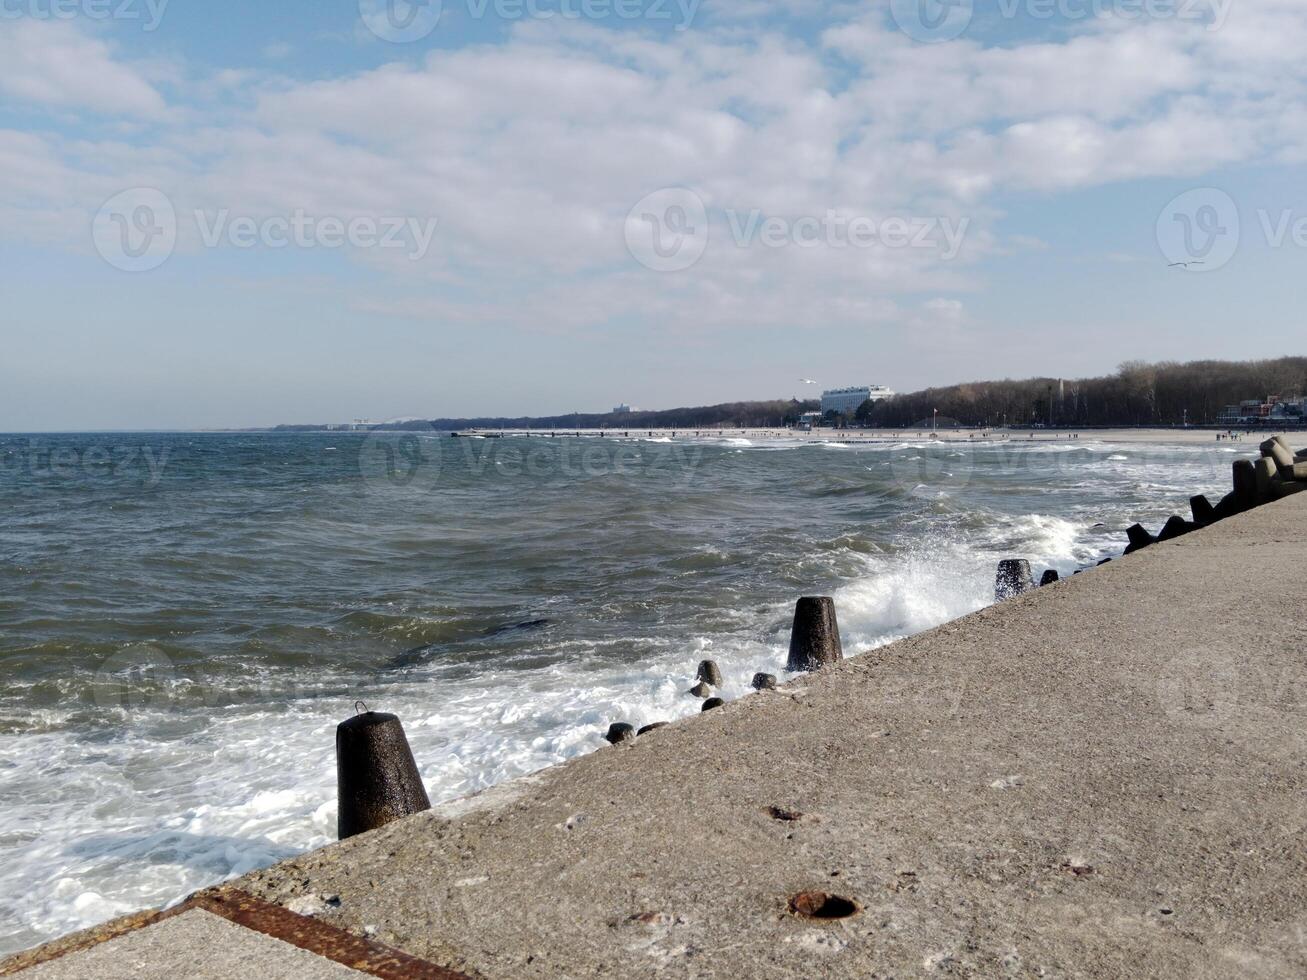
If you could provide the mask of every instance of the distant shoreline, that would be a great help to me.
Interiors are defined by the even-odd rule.
[[[1216,438],[1230,430],[1213,428],[1015,429],[941,429],[934,432],[921,429],[817,429],[806,431],[783,428],[609,428],[527,429],[464,429],[450,432],[450,437],[491,438],[521,437],[532,438],[591,438],[644,439],[649,438],[783,440],[827,444],[891,444],[904,442],[985,443],[1058,443],[1225,444]],[[1248,433],[1235,430],[1239,439],[1230,444],[1247,444],[1255,450],[1260,442],[1276,434],[1284,434],[1295,430],[1266,428]]]

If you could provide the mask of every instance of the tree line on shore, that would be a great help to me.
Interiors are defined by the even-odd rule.
[[[803,412],[819,410],[819,402],[794,399],[726,403],[710,406],[680,408],[657,411],[635,411],[619,413],[578,413],[547,417],[517,417],[446,418],[388,423],[369,427],[387,430],[424,430],[455,431],[465,429],[592,429],[596,428],[625,429],[656,428],[689,429],[717,427],[779,427],[794,423]],[[323,426],[301,425],[277,426],[278,431],[319,429]]]
[[[1112,375],[1071,380],[1047,377],[1020,380],[980,381],[922,390],[864,404],[849,417],[828,412],[826,422],[890,428],[930,426],[936,414],[941,425],[982,426],[1125,426],[1215,424],[1227,406],[1275,395],[1290,399],[1307,393],[1307,357],[1285,357],[1258,361],[1126,362]],[[819,401],[793,398],[647,411],[572,414],[546,417],[495,417],[410,420],[369,427],[383,429],[448,431],[473,428],[596,429],[699,429],[717,427],[781,427],[795,424],[804,413],[820,410]],[[278,425],[280,431],[319,429],[320,425]]]
[[[930,424],[936,412],[941,421],[966,426],[1125,426],[1215,424],[1225,407],[1270,396],[1297,397],[1307,392],[1307,357],[1287,357],[1241,362],[1206,360],[1187,363],[1127,361],[1111,376],[1076,379],[1040,378],[967,383],[903,394],[859,408],[856,422],[874,427],[899,428]]]

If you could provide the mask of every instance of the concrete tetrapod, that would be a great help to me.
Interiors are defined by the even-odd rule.
[[[399,717],[389,713],[364,711],[337,726],[336,747],[338,778],[338,838],[344,839],[382,826],[394,820],[432,808]]]
[[[841,643],[833,597],[803,597],[798,600],[793,621],[787,667],[790,672],[815,670],[843,659]]]

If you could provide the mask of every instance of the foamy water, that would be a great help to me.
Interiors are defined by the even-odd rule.
[[[1129,522],[1159,524],[1195,493],[1227,484],[1230,448],[1079,445],[752,445],[746,440],[441,440],[434,437],[337,435],[0,438],[0,503],[12,519],[0,533],[0,951],[9,951],[189,892],[335,839],[333,730],[359,700],[402,716],[433,802],[449,800],[600,748],[610,721],[644,724],[697,714],[700,703],[685,694],[703,657],[722,665],[726,698],[744,697],[753,672],[783,673],[793,601],[800,594],[834,594],[846,653],[860,652],[972,612],[991,602],[996,560],[1019,555],[1066,574],[1119,551]],[[97,448],[124,459],[135,446],[136,466],[102,466]],[[39,463],[50,449],[76,462],[63,467]]]

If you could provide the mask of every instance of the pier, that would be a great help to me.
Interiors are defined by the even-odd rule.
[[[1,963],[0,973],[35,980],[80,977],[225,977],[257,970],[263,977],[857,977],[922,975],[1284,977],[1307,976],[1307,494],[1298,494],[1009,600],[925,633],[837,663],[559,766],[405,819],[201,893],[179,909],[122,920]]]

